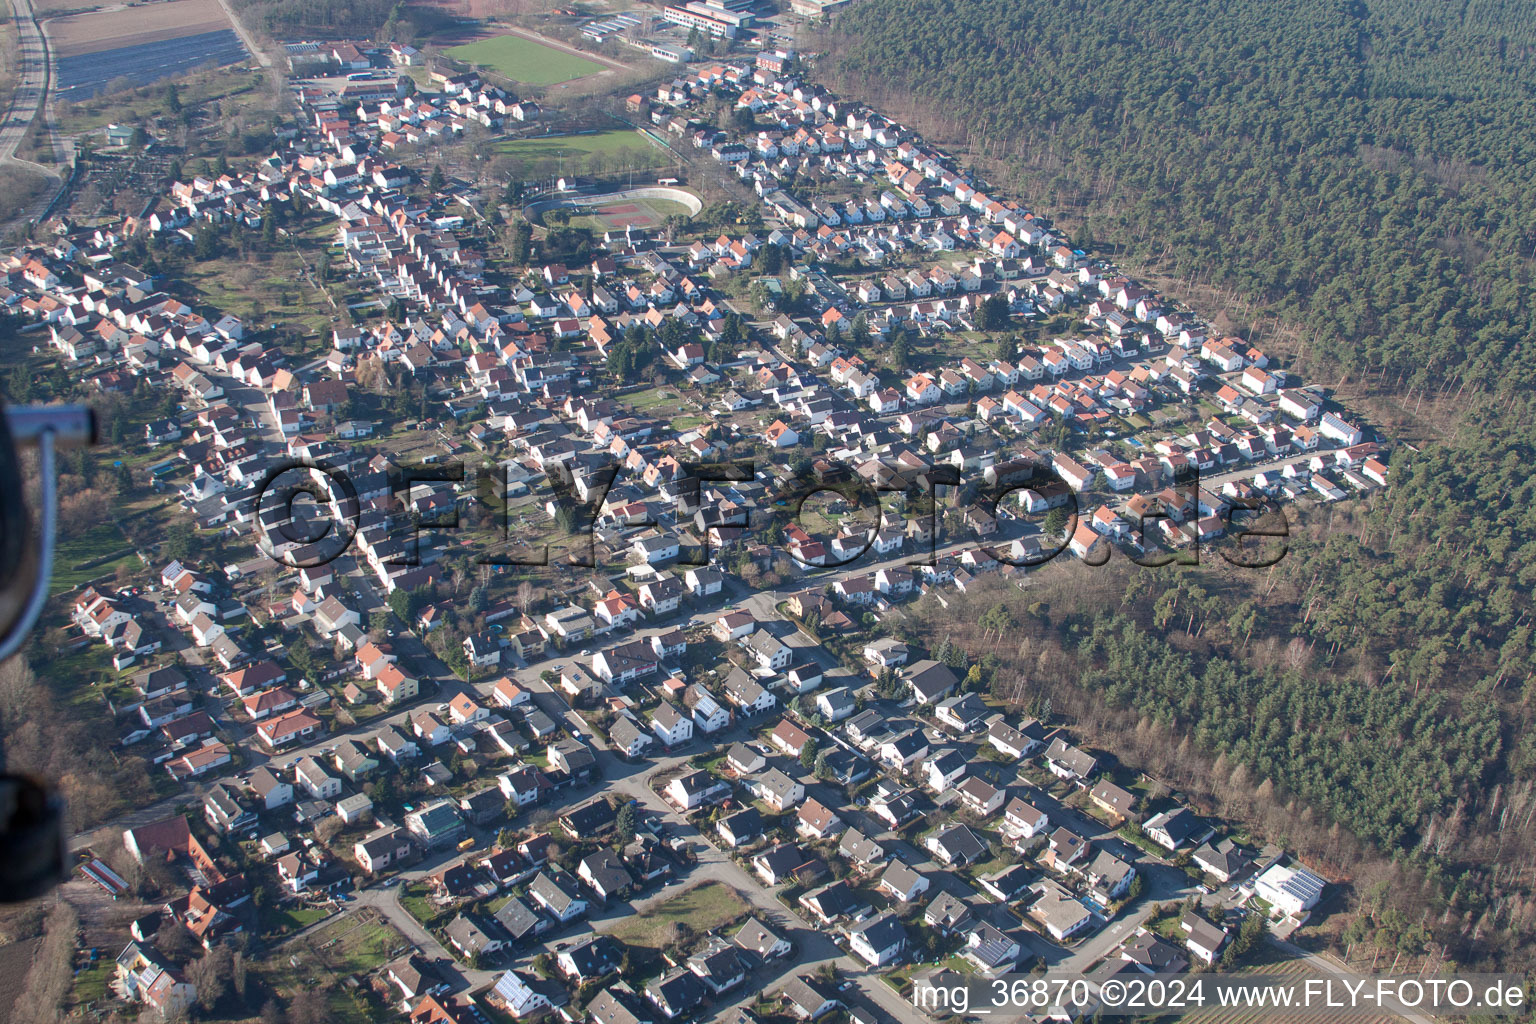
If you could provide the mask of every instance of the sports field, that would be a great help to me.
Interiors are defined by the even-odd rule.
[[[569,158],[599,154],[609,155],[631,150],[637,153],[655,154],[655,163],[661,163],[661,153],[654,144],[636,131],[619,129],[582,134],[538,136],[530,138],[500,141],[495,144],[495,151],[532,160],[543,158]]]
[[[577,79],[606,69],[602,64],[573,55],[521,36],[506,34],[453,47],[445,51],[448,56],[478,66],[483,66],[511,80],[532,85],[552,85]]]
[[[571,225],[588,227],[600,231],[616,230],[631,227],[639,229],[658,229],[668,216],[676,215],[689,216],[689,210],[681,203],[663,199],[627,199],[589,208],[572,216]]]

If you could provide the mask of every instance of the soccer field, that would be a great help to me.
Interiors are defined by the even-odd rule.
[[[475,65],[483,66],[514,81],[532,85],[552,85],[577,79],[604,70],[604,65],[551,47],[518,35],[506,34],[453,47],[445,51],[448,56]]]
[[[682,203],[664,199],[624,199],[623,200],[587,208],[584,212],[574,215],[570,223],[575,226],[589,227],[597,231],[606,231],[631,227],[645,229],[654,229],[660,227],[670,215],[690,216],[689,209]]]
[[[538,136],[524,139],[506,140],[495,143],[495,151],[530,159],[582,156],[596,154],[615,154],[627,149],[640,153],[655,154],[655,163],[661,163],[661,151],[644,136],[632,130],[620,129],[582,134]]]

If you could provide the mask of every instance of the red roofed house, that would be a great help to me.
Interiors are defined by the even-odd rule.
[[[493,698],[500,707],[511,708],[527,704],[532,700],[529,692],[514,682],[508,677],[502,677],[495,685],[492,692]]]
[[[377,687],[387,704],[396,704],[414,699],[419,693],[419,685],[416,679],[406,675],[395,663],[391,662],[383,667],[377,676]]]
[[[796,431],[781,420],[776,420],[764,433],[765,443],[774,448],[784,448],[796,445],[799,441],[799,437]]]
[[[312,735],[321,729],[323,723],[308,711],[303,709],[298,709],[260,723],[257,728],[258,737],[271,749],[276,749]]]
[[[242,702],[247,713],[254,720],[259,721],[272,715],[280,713],[296,706],[298,702],[297,696],[285,687],[277,686],[243,698]]]
[[[147,864],[154,860],[174,860],[178,855],[187,857],[210,881],[216,882],[224,880],[224,874],[192,833],[186,815],[178,815],[124,831],[124,846],[139,864]]]
[[[237,670],[223,674],[220,678],[234,693],[238,697],[245,697],[261,690],[275,686],[287,680],[286,672],[271,659],[263,659]]]
[[[802,729],[786,718],[780,721],[770,735],[770,739],[772,743],[787,754],[793,757],[799,757],[806,743],[810,741],[810,736]]]

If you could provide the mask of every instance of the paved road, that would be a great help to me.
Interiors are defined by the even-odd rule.
[[[1320,450],[1276,459],[1259,460],[1236,469],[1204,474],[1200,477],[1200,486],[1213,490],[1218,490],[1227,483],[1236,480],[1246,480],[1251,482],[1256,475],[1262,472],[1279,471],[1288,466],[1309,461],[1317,455],[1334,449],[1318,449]]]
[[[248,421],[261,430],[264,440],[286,450],[287,439],[283,434],[265,394],[259,389],[248,385],[232,377],[216,374],[211,366],[202,369],[203,374],[225,389],[224,399],[231,407],[241,410]]]
[[[453,964],[469,989],[475,990],[492,985],[501,974],[500,970],[477,970],[464,965],[450,950],[445,947],[399,903],[400,883],[389,888],[373,887],[355,893],[356,906],[372,908],[380,913],[427,957],[444,960]]]
[[[44,116],[51,84],[51,59],[47,41],[36,19],[31,0],[11,0],[13,20],[17,28],[19,69],[8,115],[0,129],[0,161],[12,162],[39,171],[57,181],[58,173],[53,168],[16,158],[17,148],[36,119]]]
[[[269,55],[256,44],[254,37],[250,34],[241,21],[229,0],[219,0],[220,5],[223,9],[236,33],[246,48],[262,67],[272,67],[272,61]]]
[[[33,119],[41,110],[49,87],[49,56],[46,42],[36,21],[30,0],[10,0],[18,33],[18,51],[20,68],[8,118],[0,130],[0,158],[12,158]]]
[[[606,789],[639,801],[641,806],[668,821],[674,834],[692,841],[698,860],[686,882],[690,885],[712,880],[733,888],[752,904],[755,915],[795,945],[793,958],[766,964],[755,973],[738,1003],[715,1007],[714,1019],[723,1019],[727,1010],[752,1003],[758,991],[776,989],[792,976],[811,974],[828,962],[835,965],[844,977],[852,977],[861,992],[890,1018],[908,1024],[921,1024],[926,1018],[857,960],[841,950],[824,927],[813,925],[797,912],[785,906],[755,878],[710,841],[651,789],[650,779],[685,764],[688,754],[652,760],[640,771],[605,750],[597,755],[605,771]],[[749,730],[736,725],[725,739],[747,737]],[[668,898],[670,891],[665,890],[636,908]]]

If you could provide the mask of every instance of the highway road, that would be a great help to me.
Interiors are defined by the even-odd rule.
[[[0,159],[15,159],[16,150],[35,118],[42,115],[51,82],[51,64],[47,42],[37,22],[31,0],[10,0],[18,33],[18,53],[20,66],[9,115],[0,130]],[[28,163],[50,173],[47,168]]]
[[[72,157],[72,146],[52,130],[50,99],[53,71],[48,41],[37,20],[31,0],[11,0],[12,12],[18,35],[16,84],[11,103],[0,126],[0,162],[22,167],[45,176],[50,183],[35,199],[29,208],[18,210],[12,220],[37,220],[56,197],[61,178],[57,167],[66,167]],[[20,144],[33,124],[41,118],[47,126],[57,168],[25,160],[15,156]]]

